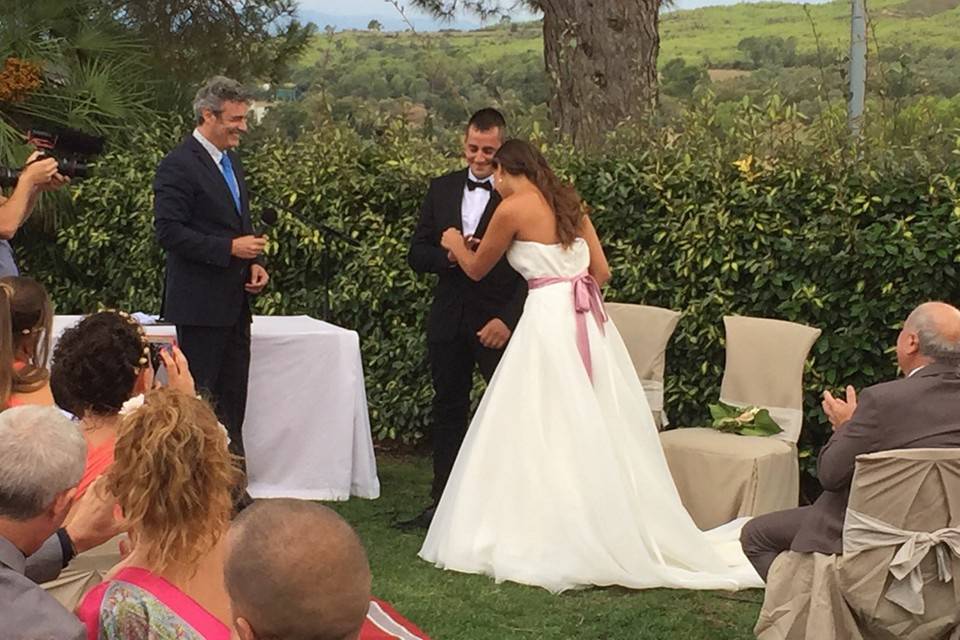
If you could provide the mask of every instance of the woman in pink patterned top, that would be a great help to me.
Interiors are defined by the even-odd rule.
[[[228,452],[226,435],[208,404],[192,395],[169,389],[157,389],[144,394],[144,404],[124,417],[118,428],[114,462],[107,479],[129,523],[133,550],[80,604],[76,613],[87,627],[89,640],[198,640],[228,640],[231,609],[223,584],[224,541],[232,509],[231,493],[240,476],[235,457]]]

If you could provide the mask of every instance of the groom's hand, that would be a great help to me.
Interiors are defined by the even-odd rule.
[[[477,333],[478,338],[481,344],[485,347],[493,349],[500,349],[504,347],[509,339],[512,331],[507,327],[503,321],[498,318],[492,318]]]

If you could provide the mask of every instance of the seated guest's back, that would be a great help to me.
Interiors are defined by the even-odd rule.
[[[113,461],[117,428],[120,421],[120,410],[128,399],[147,390],[152,386],[153,374],[149,357],[149,345],[140,325],[129,315],[111,311],[104,311],[87,316],[63,332],[54,349],[51,371],[51,384],[57,404],[80,418],[80,429],[88,445],[87,462],[78,490],[80,496],[94,480],[105,472]]]
[[[266,640],[276,638],[287,640],[357,640],[370,604],[371,575],[365,552],[359,538],[345,521],[330,509],[310,502],[288,499],[257,501],[238,516],[231,527],[224,578],[233,608],[234,625],[241,640]]]
[[[897,363],[906,377],[865,388],[858,398],[852,387],[847,387],[846,400],[834,398],[828,391],[824,393],[823,408],[834,428],[833,435],[821,451],[818,462],[818,476],[824,492],[813,505],[759,516],[746,524],[740,537],[744,551],[762,577],[766,578],[770,566],[778,554],[786,550],[838,554],[842,552],[842,527],[858,455],[892,449],[960,447],[960,310],[946,303],[928,302],[917,307],[906,320],[896,342]]]
[[[77,611],[91,640],[136,640],[169,636],[184,640],[226,640],[229,636],[229,602],[223,586],[223,550],[232,507],[231,492],[239,473],[235,458],[228,452],[226,435],[207,402],[173,389],[156,389],[144,394],[144,404],[123,417],[117,433],[114,463],[108,474],[109,484],[125,514],[134,546],[129,556],[99,585],[86,596]]]
[[[73,424],[54,407],[24,406],[0,412],[0,636],[6,640],[55,640],[84,638],[83,628],[71,614],[37,585],[25,577],[26,557],[36,552],[62,523],[73,501],[74,488],[82,472],[86,445]]]
[[[27,404],[52,405],[53,400],[50,389],[47,365],[53,316],[52,305],[46,291],[40,283],[28,277],[10,276],[0,279],[0,409]]]

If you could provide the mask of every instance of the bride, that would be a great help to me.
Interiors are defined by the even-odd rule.
[[[668,469],[646,397],[616,327],[605,318],[599,286],[611,276],[599,239],[576,190],[559,181],[537,149],[522,140],[505,142],[494,157],[495,187],[504,197],[475,253],[457,229],[446,229],[441,242],[470,277],[479,281],[505,252],[511,265],[528,280],[530,290],[522,317],[474,417],[419,555],[439,567],[542,587],[555,592],[588,585],[620,585],[631,588],[736,589],[763,585],[736,542],[736,526],[705,533],[698,529],[682,505]]]

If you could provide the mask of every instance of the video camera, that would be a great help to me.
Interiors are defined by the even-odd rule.
[[[86,178],[91,174],[91,166],[83,160],[103,152],[104,138],[69,129],[49,130],[49,131],[33,129],[27,132],[27,142],[42,153],[36,160],[53,157],[58,159],[58,173],[75,180]],[[11,187],[15,186],[23,169],[0,166],[0,187]]]

